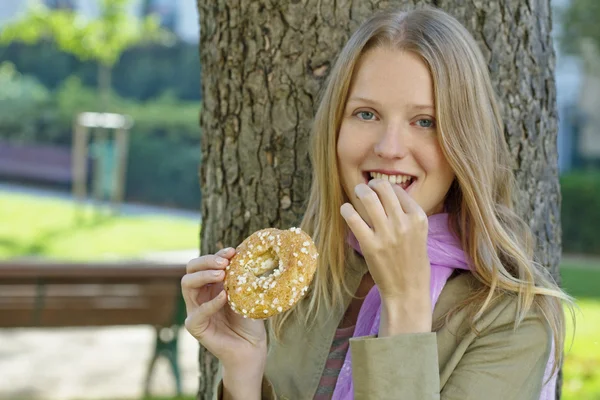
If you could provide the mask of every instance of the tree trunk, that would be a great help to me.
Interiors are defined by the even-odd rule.
[[[203,102],[201,117],[203,163],[200,176],[202,193],[202,254],[211,253],[225,246],[236,246],[250,233],[264,227],[292,227],[300,222],[310,183],[310,166],[308,156],[309,130],[319,91],[334,59],[353,30],[375,10],[393,5],[433,4],[449,12],[463,22],[479,42],[488,62],[506,117],[506,137],[515,160],[514,167],[521,189],[516,196],[519,211],[531,225],[538,239],[537,256],[542,263],[550,268],[557,280],[560,249],[559,191],[556,141],[557,127],[554,78],[554,54],[550,35],[551,25],[550,0],[500,0],[489,2],[470,0],[405,1],[351,0],[324,1],[314,0],[197,0],[201,27],[200,44]],[[215,363],[211,355],[201,347],[199,399],[211,399]]]

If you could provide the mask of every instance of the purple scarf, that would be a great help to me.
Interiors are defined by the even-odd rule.
[[[447,280],[455,269],[469,270],[466,254],[462,249],[459,239],[452,235],[449,228],[447,212],[433,215],[428,218],[429,226],[427,243],[429,260],[431,265],[431,297],[432,311]],[[367,295],[360,309],[353,337],[360,337],[374,335],[378,333],[380,322],[381,300],[377,286],[373,286]],[[351,356],[351,352],[348,350],[334,390],[333,400],[353,400],[353,390]],[[543,387],[540,400],[550,400],[555,398],[555,391],[556,373],[549,382]],[[351,232],[348,241],[351,246],[362,255],[359,244],[355,236]],[[546,368],[544,382],[549,375],[552,365],[553,353],[551,355]]]

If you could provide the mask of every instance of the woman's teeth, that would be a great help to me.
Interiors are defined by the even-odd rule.
[[[374,172],[375,173],[370,173],[371,178],[374,179],[381,179],[388,180],[390,183],[395,184],[400,184],[405,187],[407,187],[411,182],[412,184],[413,177],[405,175],[388,175],[380,173]]]

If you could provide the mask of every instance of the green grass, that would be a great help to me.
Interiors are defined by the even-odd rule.
[[[566,260],[561,266],[561,272],[562,286],[568,293],[576,298],[579,310],[576,310],[576,316],[575,336],[573,337],[573,327],[569,320],[567,330],[567,340],[565,344],[565,359],[563,369],[563,400],[595,400],[600,399],[600,263]],[[566,318],[570,318],[568,312]]]
[[[199,223],[178,218],[151,215],[135,216],[113,216],[96,214],[89,208],[78,212],[73,203],[66,200],[43,198],[28,195],[0,193],[0,259],[31,256],[67,260],[71,261],[102,260],[117,258],[136,257],[148,252],[152,252],[198,248],[199,234]]]
[[[574,339],[571,343],[573,329],[572,324],[568,324],[567,341],[565,345],[565,359],[563,369],[563,400],[600,400],[600,299],[584,299],[577,302],[580,309],[576,314],[576,327]]]

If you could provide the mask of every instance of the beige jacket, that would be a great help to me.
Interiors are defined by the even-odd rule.
[[[551,329],[536,312],[531,311],[515,331],[514,326],[517,304],[515,298],[507,296],[494,304],[477,323],[478,336],[468,328],[466,310],[456,313],[435,333],[407,334],[384,338],[368,337],[350,339],[353,364],[354,399],[453,400],[539,400],[545,367],[550,355]],[[341,311],[329,315],[324,311],[317,318],[317,328],[308,331],[293,320],[285,330],[282,342],[270,341],[263,388],[263,399],[284,399],[295,400],[312,399],[317,389],[334,335],[343,315]],[[442,317],[456,304],[467,297],[468,293],[479,284],[468,271],[450,278],[442,291],[433,313],[434,321]],[[349,287],[355,292],[367,268],[363,258],[352,255],[348,261]],[[216,398],[221,398],[222,389],[219,376],[216,381],[220,383],[215,392]]]

